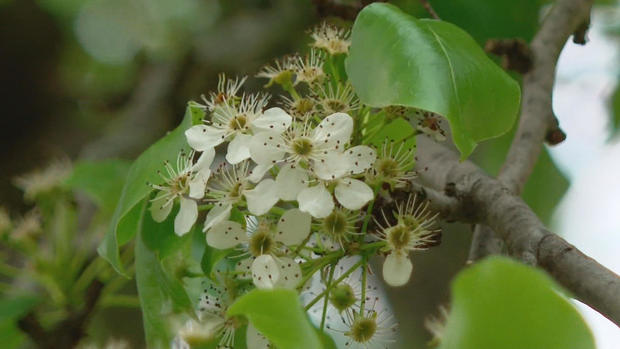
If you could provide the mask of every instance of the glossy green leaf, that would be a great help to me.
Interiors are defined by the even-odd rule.
[[[111,159],[101,161],[85,161],[77,162],[74,167],[71,176],[65,183],[73,189],[83,191],[93,200],[98,204],[101,210],[112,213],[121,194],[130,165],[126,160]]]
[[[347,72],[355,90],[363,102],[374,107],[384,107],[390,105],[399,105],[418,108],[434,112],[446,117],[450,124],[454,143],[461,152],[463,158],[469,156],[478,142],[505,134],[513,125],[519,109],[520,91],[518,84],[489,58],[468,34],[454,25],[439,20],[417,19],[404,13],[394,6],[376,2],[360,12],[352,30],[352,43],[346,64]]]
[[[174,163],[179,152],[183,149],[188,149],[184,135],[184,131],[192,125],[192,115],[196,113],[197,106],[190,105],[187,109],[183,120],[181,124],[142,153],[132,165],[130,169],[122,192],[114,213],[110,227],[98,249],[99,254],[111,263],[115,270],[122,274],[126,274],[119,255],[119,247],[133,238],[136,232],[135,228],[140,218],[137,214],[129,214],[152,190],[146,182],[160,183],[161,179],[156,172],[163,168],[163,162],[167,160]]]
[[[192,304],[182,284],[177,280],[169,276],[164,270],[156,252],[148,248],[145,241],[145,229],[155,230],[148,234],[155,234],[162,233],[166,228],[165,224],[159,225],[153,221],[147,213],[142,219],[135,246],[136,281],[141,305],[146,340],[149,348],[165,348],[173,337],[170,329],[171,313],[182,311],[191,311]]]
[[[204,253],[201,260],[201,268],[205,275],[213,279],[213,271],[218,263],[221,261],[233,251],[233,249],[229,249],[223,250],[213,248],[209,246],[205,246]]]
[[[322,349],[321,341],[307,317],[299,301],[297,293],[293,290],[281,289],[268,290],[260,289],[255,289],[237,300],[228,310],[228,315],[245,315],[254,326],[280,349]]]
[[[440,349],[595,349],[593,337],[585,322],[574,306],[558,292],[558,286],[543,272],[504,257],[490,257],[462,271],[453,282],[451,310]]]

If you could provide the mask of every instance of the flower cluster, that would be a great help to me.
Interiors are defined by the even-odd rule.
[[[217,340],[221,348],[234,347],[235,330],[246,324],[241,319],[226,317],[225,308],[245,291],[247,287],[296,289],[307,299],[306,305],[319,327],[344,336],[347,347],[371,348],[385,347],[394,340],[396,326],[376,286],[371,286],[368,259],[374,255],[387,255],[382,274],[389,285],[398,286],[406,283],[413,269],[408,253],[432,246],[438,231],[433,228],[435,217],[424,203],[414,197],[397,204],[395,213],[384,213],[384,223],[371,218],[381,209],[373,206],[379,195],[389,199],[392,191],[404,187],[415,178],[415,138],[389,140],[377,133],[390,121],[416,112],[405,108],[402,116],[394,114],[395,107],[373,109],[361,103],[346,78],[342,63],[350,44],[348,31],[324,24],[314,30],[312,48],[306,56],[290,56],[262,69],[257,76],[268,79],[267,86],[278,85],[286,94],[273,104],[270,95],[248,93],[243,90],[244,79],[229,79],[220,75],[218,90],[203,97],[204,121],[184,131],[190,151],[181,151],[175,164],[165,163],[159,184],[150,184],[155,191],[150,209],[154,221],[164,221],[178,203],[179,208],[174,219],[175,234],[187,234],[202,215],[205,221],[201,225],[208,247],[226,252],[225,267],[200,299],[198,320],[191,320],[180,330],[175,342],[178,348],[188,347],[194,341]],[[247,328],[248,348],[267,348],[271,344],[249,324]]]

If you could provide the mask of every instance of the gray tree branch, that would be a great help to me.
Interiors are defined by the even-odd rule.
[[[459,155],[425,136],[418,136],[418,160],[416,165],[420,174],[419,180],[425,185],[437,191],[443,191],[466,206],[476,220],[494,230],[505,243],[508,254],[528,264],[543,268],[579,300],[601,313],[620,327],[620,277],[584,254],[561,238],[547,230],[530,208],[508,187],[498,180],[490,177],[470,161],[459,162]]]
[[[583,22],[588,20],[593,0],[558,0],[547,15],[531,44],[532,62],[532,69],[524,75],[523,84],[522,106],[518,129],[498,178],[514,194],[520,194],[537,161],[544,141],[547,137],[554,145],[564,139],[564,133],[559,129],[557,119],[553,116],[552,105],[552,92],[555,76],[556,65],[561,51],[571,34],[575,32]],[[469,261],[474,261],[487,255],[501,253],[503,246],[502,240],[488,227],[477,225],[474,231],[469,257]]]

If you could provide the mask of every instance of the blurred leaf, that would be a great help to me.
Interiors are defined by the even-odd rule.
[[[100,161],[82,161],[75,164],[71,176],[66,182],[71,188],[83,191],[98,204],[101,210],[108,212],[113,212],[123,187],[130,165],[130,163],[124,160],[111,159]]]
[[[210,278],[213,278],[213,271],[216,265],[233,251],[233,249],[229,249],[223,250],[213,248],[207,245],[205,248],[204,253],[201,260],[201,268],[205,275],[206,275]]]
[[[161,179],[156,172],[163,168],[163,162],[167,160],[174,163],[179,152],[187,148],[184,131],[192,125],[192,107],[188,106],[182,123],[176,128],[147,149],[132,165],[129,172],[109,229],[98,249],[99,254],[111,263],[115,270],[121,274],[126,275],[120,259],[118,247],[132,239],[136,231],[134,228],[139,220],[139,215],[128,215],[136,205],[148,195],[152,190],[146,183],[160,183]]]
[[[478,142],[504,134],[513,126],[519,107],[520,91],[518,83],[491,61],[472,38],[460,28],[446,22],[411,17],[392,5],[376,3],[364,8],[357,18],[352,31],[352,44],[346,64],[347,71],[355,90],[363,102],[374,107],[382,107],[390,105],[401,105],[435,112],[446,117],[450,123],[454,142],[464,158],[469,156]]]
[[[145,212],[145,217],[142,222],[142,236],[144,245],[157,254],[158,258],[161,260],[173,254],[185,245],[191,240],[192,234],[188,233],[183,236],[179,236],[174,233],[174,220],[178,211],[178,205],[174,209],[163,222],[159,223],[154,221],[151,217],[150,212]]]
[[[593,337],[583,319],[574,306],[557,291],[558,286],[543,272],[504,257],[490,257],[462,271],[453,282],[451,310],[440,349],[576,349],[595,349]]]
[[[618,135],[620,130],[620,80],[611,98],[611,108],[612,122],[611,121],[612,128],[611,132],[613,138]]]
[[[32,295],[24,295],[11,298],[4,298],[0,299],[0,332],[2,339],[2,347],[8,349],[22,347],[23,341],[27,338],[17,327],[17,321],[36,305],[40,301],[39,297]]]
[[[386,140],[397,142],[399,142],[410,136],[414,134],[415,131],[413,127],[409,122],[401,118],[397,118],[381,128],[368,142],[378,147],[382,146]]]
[[[240,298],[228,308],[228,315],[245,315],[256,328],[260,332],[273,342],[276,347],[280,349],[317,349],[322,348],[321,341],[307,317],[298,299],[298,295],[294,290],[282,289],[265,290],[261,289],[255,289]]]
[[[168,346],[173,336],[170,332],[170,313],[180,311],[191,311],[192,304],[182,285],[176,280],[166,274],[156,254],[148,248],[144,240],[145,229],[151,230],[150,234],[162,233],[169,228],[166,224],[156,224],[148,214],[143,216],[142,225],[143,229],[139,231],[135,246],[136,281],[142,310],[146,341],[149,348],[163,348]]]

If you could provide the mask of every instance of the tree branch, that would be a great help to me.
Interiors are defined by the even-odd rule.
[[[417,138],[418,150],[416,167],[426,170],[420,172],[420,181],[436,190],[443,190],[468,206],[481,223],[485,224],[499,235],[505,243],[508,254],[528,264],[538,266],[544,269],[579,300],[596,310],[620,327],[620,277],[584,254],[561,238],[547,230],[530,208],[503,183],[487,175],[470,161],[459,162],[459,156],[444,146],[436,143],[423,136]]]
[[[552,110],[552,91],[554,82],[556,65],[561,51],[569,37],[589,18],[593,0],[558,0],[553,6],[531,44],[531,53],[532,63],[531,68],[524,76],[521,114],[516,134],[498,178],[513,194],[519,194],[522,190],[536,163],[545,140],[552,145],[562,142],[566,136],[560,128]],[[488,227],[477,226],[474,230],[473,241],[470,251],[469,260],[474,261],[490,254],[502,253],[502,243]]]

